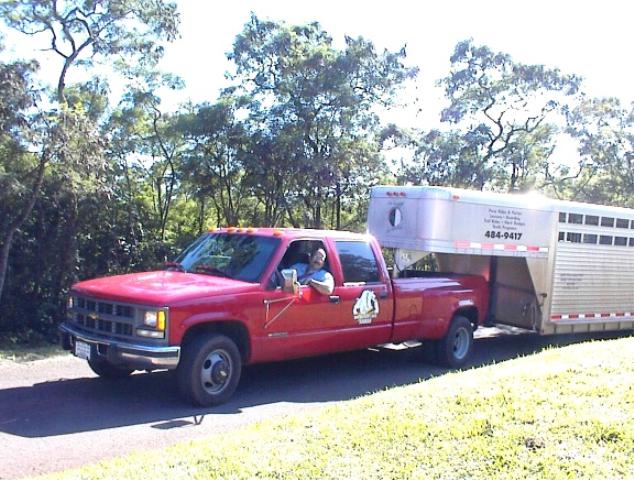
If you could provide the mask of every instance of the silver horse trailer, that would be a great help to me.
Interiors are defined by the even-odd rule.
[[[542,334],[622,330],[632,330],[634,326],[634,210],[622,208],[553,200],[534,194],[503,194],[438,187],[408,187],[380,186],[372,188],[368,217],[368,229],[385,247],[394,249],[394,274],[404,276],[415,263],[431,254],[438,271],[481,274],[488,280],[490,289],[489,322],[533,330]]]

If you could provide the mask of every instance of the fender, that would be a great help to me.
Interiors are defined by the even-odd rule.
[[[181,323],[182,331],[182,335],[179,343],[184,346],[189,340],[190,335],[194,336],[198,333],[212,332],[222,334],[232,339],[240,350],[243,362],[248,363],[252,354],[252,336],[249,330],[247,322],[233,318],[225,312],[214,312],[214,313],[194,315]]]
[[[176,342],[181,343],[186,334],[194,328],[200,327],[202,325],[210,325],[222,322],[227,322],[239,324],[250,334],[249,322],[243,317],[239,315],[237,317],[235,311],[231,312],[226,310],[221,311],[207,312],[203,312],[189,316],[179,323],[179,327],[180,335]]]
[[[251,337],[254,326],[260,323],[264,315],[263,292],[259,290],[238,295],[229,295],[207,298],[193,305],[189,305],[179,311],[179,316],[174,326],[174,337],[170,340],[179,345],[187,331],[204,324],[209,324],[219,322],[234,322],[239,324]]]
[[[236,317],[235,312],[221,311],[215,312],[208,312],[196,314],[189,317],[180,323],[180,326],[182,334],[180,340],[185,336],[186,332],[191,330],[193,328],[205,324],[211,324],[219,322],[231,322],[240,324],[250,333],[249,322],[244,318]]]
[[[439,339],[446,335],[452,320],[458,314],[465,316],[476,325],[480,323],[479,315],[482,309],[478,301],[479,297],[477,290],[470,288],[462,288],[456,289],[443,287],[424,290],[421,315],[415,337],[434,340]]]

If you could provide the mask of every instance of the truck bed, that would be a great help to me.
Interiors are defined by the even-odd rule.
[[[421,338],[438,339],[444,336],[452,319],[457,315],[466,316],[475,326],[483,323],[486,315],[488,302],[488,286],[485,278],[478,275],[455,274],[442,272],[430,272],[412,271],[409,278],[397,278],[392,280],[395,306],[393,338],[395,342]]]

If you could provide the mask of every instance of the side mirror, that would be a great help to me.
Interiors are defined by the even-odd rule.
[[[282,289],[284,292],[291,293],[295,295],[299,293],[299,285],[297,281],[297,274],[296,270],[292,269],[285,269],[281,271],[283,279]]]

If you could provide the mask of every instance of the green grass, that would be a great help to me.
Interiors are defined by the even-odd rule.
[[[302,415],[260,423],[235,431],[153,452],[136,454],[52,476],[67,479],[117,478],[272,479],[339,478],[364,479],[545,479],[611,479],[634,478],[634,337],[578,344],[491,366],[445,375],[413,385],[392,389]]]
[[[25,362],[43,359],[59,355],[64,354],[59,345],[46,342],[38,342],[35,344],[27,344],[17,343],[6,341],[0,341],[0,363],[11,362]]]

